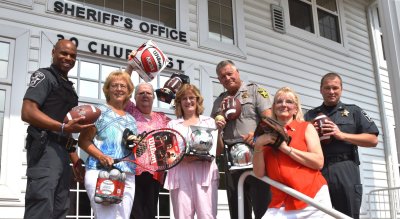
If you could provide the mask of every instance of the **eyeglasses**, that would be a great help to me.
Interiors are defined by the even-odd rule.
[[[284,105],[282,104],[286,103],[286,105],[295,105],[296,103],[292,100],[288,99],[290,100],[279,99],[274,103],[277,105]]]
[[[197,97],[195,96],[187,96],[189,97],[184,97],[180,100],[183,101],[193,101],[197,99]]]
[[[123,84],[113,83],[115,84],[111,84],[110,86],[112,89],[116,89],[120,88],[122,90],[127,90],[127,85]]]

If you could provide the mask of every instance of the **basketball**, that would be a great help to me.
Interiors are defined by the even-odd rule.
[[[87,105],[82,105],[74,107],[68,112],[63,121],[64,123],[68,123],[71,120],[84,116],[85,118],[78,123],[83,124],[91,124],[95,122],[99,117],[101,113],[101,110],[94,106],[89,104]]]
[[[148,48],[143,50],[140,57],[143,68],[146,73],[152,73],[160,71],[163,67],[165,62],[165,57],[163,53],[156,47],[150,47]]]
[[[135,70],[144,81],[149,82],[155,78],[157,74],[163,70],[167,66],[170,61],[169,59],[156,44],[152,40],[148,40],[147,42],[143,44],[137,49],[135,53],[129,56],[127,70],[131,72],[131,71]]]

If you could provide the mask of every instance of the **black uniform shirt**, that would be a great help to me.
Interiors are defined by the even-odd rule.
[[[35,102],[39,105],[40,110],[51,118],[56,120],[62,122],[65,116],[71,108],[78,104],[78,97],[73,86],[73,83],[61,77],[61,73],[53,66],[49,67],[51,68],[40,69],[34,72],[31,77],[29,87],[26,92],[24,99],[29,99]]]
[[[361,108],[356,105],[352,104],[345,104],[340,102],[334,107],[329,107],[322,105],[309,111],[305,115],[305,120],[310,121],[316,117],[320,113],[327,115],[338,127],[341,131],[345,133],[356,134],[366,133],[378,135],[379,131],[377,127],[371,118]],[[322,145],[324,156],[329,156],[346,153],[352,153],[356,145],[344,141],[340,141],[334,138],[330,143]]]

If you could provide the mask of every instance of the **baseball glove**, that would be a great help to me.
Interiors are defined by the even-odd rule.
[[[275,120],[271,118],[267,117],[263,117],[257,126],[257,127],[254,133],[254,139],[263,134],[269,134],[276,137],[275,143],[267,145],[272,147],[275,149],[279,148],[282,142],[284,141],[288,144],[290,143],[291,139],[288,135],[285,129]]]

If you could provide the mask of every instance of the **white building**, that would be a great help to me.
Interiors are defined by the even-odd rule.
[[[400,133],[395,131],[395,123],[400,123],[400,66],[400,23],[400,1],[395,0],[185,0],[0,0],[0,213],[0,218],[23,218],[26,180],[26,156],[24,145],[27,125],[20,120],[22,100],[31,75],[37,68],[50,66],[52,45],[59,39],[72,39],[78,44],[78,56],[76,66],[69,75],[76,84],[81,103],[96,103],[105,102],[101,87],[107,74],[116,68],[124,68],[127,54],[149,39],[154,40],[171,59],[170,65],[153,82],[156,87],[161,87],[173,72],[179,72],[188,75],[191,81],[200,88],[205,99],[206,115],[210,114],[213,101],[223,90],[216,77],[215,66],[220,60],[231,59],[236,63],[245,82],[257,82],[273,93],[282,86],[290,86],[299,93],[305,110],[318,106],[323,102],[318,88],[321,76],[330,71],[341,73],[343,80],[343,102],[354,103],[363,108],[373,119],[380,130],[379,143],[376,148],[360,148],[361,170],[363,193],[362,217],[368,217],[366,194],[372,189],[396,186],[400,184],[398,159],[399,146]],[[86,195],[81,186],[73,183],[72,193],[74,198],[70,214],[71,218],[89,218],[91,213]],[[221,181],[218,218],[229,218],[224,182]],[[167,193],[163,192],[160,198],[160,217],[169,219],[172,214]],[[166,103],[156,102],[155,109],[173,115],[172,111]],[[139,83],[139,76],[133,76],[134,84]]]

